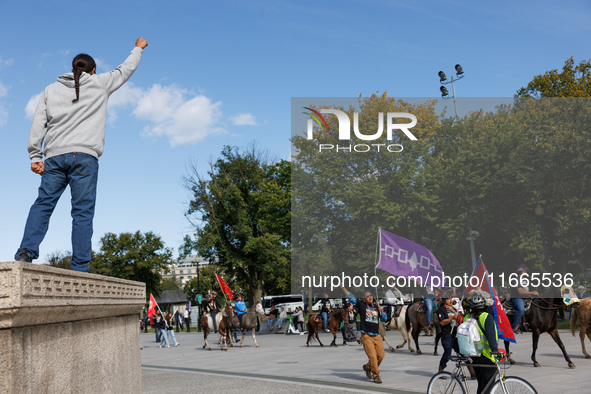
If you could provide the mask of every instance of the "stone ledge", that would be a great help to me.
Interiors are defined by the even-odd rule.
[[[125,315],[138,313],[145,304],[145,284],[138,282],[94,274],[85,273],[22,262],[0,262],[0,329],[85,320]]]

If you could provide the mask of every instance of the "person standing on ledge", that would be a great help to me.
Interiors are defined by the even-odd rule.
[[[31,162],[31,170],[42,177],[38,196],[30,210],[21,244],[15,255],[17,261],[31,262],[39,257],[39,247],[47,232],[51,215],[66,186],[70,185],[72,210],[72,252],[71,269],[88,273],[91,256],[93,227],[98,173],[98,158],[103,154],[108,98],[129,79],[139,65],[143,50],[148,44],[144,38],[138,38],[128,58],[114,70],[103,74],[96,74],[96,64],[93,58],[85,54],[79,54],[72,61],[72,72],[59,76],[57,81],[47,87],[41,96],[34,115],[28,141],[28,149]]]

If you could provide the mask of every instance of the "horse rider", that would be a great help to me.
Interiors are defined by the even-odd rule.
[[[536,291],[529,291],[528,287],[525,281],[527,278],[527,269],[524,265],[516,269],[519,276],[519,282],[517,287],[513,287],[510,292],[511,300],[516,310],[512,327],[515,334],[520,334],[519,324],[524,313],[525,307],[524,298],[531,298],[531,296],[539,296],[539,293]]]
[[[428,326],[426,330],[429,335],[433,335],[432,317],[433,309],[433,304],[435,297],[435,293],[431,285],[426,285],[425,287],[421,287],[421,291],[424,301],[426,309],[427,319]]]
[[[237,299],[234,306],[235,306],[237,317],[238,315],[240,331],[242,332],[243,326],[242,319],[244,314],[248,312],[248,310],[244,301],[243,300],[243,292],[242,290],[238,290],[233,292],[233,296]]]
[[[206,315],[210,314],[212,318],[213,322],[214,332],[218,331],[217,330],[216,315],[221,310],[221,306],[216,298],[217,296],[217,292],[213,290],[209,290],[209,291],[204,300],[204,306],[203,304],[204,314]]]
[[[379,373],[379,367],[385,355],[383,342],[379,332],[379,321],[386,322],[387,317],[382,308],[374,299],[372,294],[368,291],[364,292],[364,297],[362,301],[358,301],[345,287],[341,285],[342,289],[353,305],[357,307],[360,314],[361,326],[361,342],[368,357],[369,361],[363,367],[367,377],[378,384],[382,383]]]
[[[400,310],[403,304],[404,305],[402,292],[396,287],[392,286],[386,291],[385,295],[385,299],[386,303],[389,307],[390,312],[388,317],[391,318],[395,316]]]
[[[478,383],[477,393],[483,393],[483,389],[496,372],[496,368],[490,368],[496,363],[495,356],[498,352],[498,334],[493,315],[489,311],[489,306],[493,305],[493,301],[489,294],[479,288],[469,292],[469,304],[470,312],[466,315],[466,319],[471,317],[477,320],[479,332],[484,344],[481,356],[475,356],[471,357],[474,365],[474,369]],[[488,365],[479,368],[475,365]]]
[[[322,302],[321,310],[321,314],[325,331],[325,332],[329,333],[330,331],[328,328],[328,313],[332,310],[332,306],[330,302],[328,294],[325,294],[325,296]]]

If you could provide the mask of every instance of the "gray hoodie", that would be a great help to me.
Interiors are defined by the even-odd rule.
[[[71,103],[76,96],[73,72],[59,76],[57,81],[47,87],[42,94],[34,115],[28,141],[28,150],[32,162],[41,162],[45,158],[73,152],[85,153],[98,158],[103,154],[107,109],[107,103],[109,96],[124,84],[131,76],[139,65],[143,49],[135,47],[125,61],[114,70],[106,73],[91,75],[83,72],[80,78],[80,93],[78,102]]]

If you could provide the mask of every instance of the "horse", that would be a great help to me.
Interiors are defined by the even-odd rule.
[[[401,309],[398,317],[393,316],[388,322],[384,323],[380,321],[379,328],[379,333],[390,349],[393,353],[397,349],[403,348],[408,341],[409,352],[414,352],[416,351],[412,348],[410,339],[408,336],[408,332],[406,328],[406,311],[409,305],[403,305]],[[403,338],[404,342],[394,348],[389,342],[386,336],[386,328],[390,328],[390,330],[398,330],[401,334]]]
[[[531,357],[534,367],[539,367],[541,366],[537,361],[535,357],[538,345],[540,335],[545,332],[549,334],[560,348],[568,364],[569,368],[576,368],[568,355],[557,330],[557,311],[565,305],[562,297],[556,294],[556,288],[551,288],[538,298],[533,298],[529,310],[524,313],[523,317],[523,321],[527,323],[532,333],[532,347],[533,349]],[[509,342],[505,340],[504,343],[506,352],[509,353]],[[507,315],[513,326],[514,315]],[[507,357],[512,365],[516,363],[511,356]]]
[[[579,306],[573,309],[571,315],[570,322],[570,326],[573,337],[575,334],[575,329],[577,320],[579,320],[580,330],[580,335],[579,333],[583,353],[588,360],[591,356],[587,352],[585,346],[584,339],[586,334],[591,342],[591,298],[585,298],[580,300]]]
[[[339,347],[336,344],[336,337],[339,330],[340,325],[343,320],[343,314],[341,309],[337,309],[329,312],[328,317],[328,321],[327,323],[330,331],[333,335],[333,340],[330,345],[331,346]],[[318,336],[318,330],[324,328],[322,319],[318,319],[319,314],[310,316],[308,323],[308,335],[306,344],[308,348],[310,346],[310,342],[313,338],[315,336],[321,347],[324,347]]]
[[[411,335],[415,343],[417,349],[416,352],[418,355],[422,355],[418,340],[419,335],[422,329],[428,327],[426,309],[424,310],[418,311],[418,307],[424,302],[419,302],[410,305],[406,311],[405,322],[405,327],[408,332],[412,328]],[[440,326],[437,314],[432,315],[432,322],[436,330],[436,339],[441,338],[441,326]],[[435,349],[434,355],[437,355],[437,350]]]
[[[255,305],[255,311],[249,311],[242,315],[242,338],[240,342],[240,347],[243,348],[243,342],[247,331],[252,331],[252,336],[256,347],[258,348],[260,347],[256,341],[255,332],[257,324],[257,317],[263,318],[265,314],[264,315],[264,310],[260,302]],[[228,323],[230,328],[234,331],[240,329],[240,324],[238,316],[235,314],[228,318]],[[232,341],[233,334],[229,335],[232,348],[234,346],[233,339]]]
[[[221,312],[216,313],[216,325],[221,337],[220,342],[220,346],[221,350],[227,351],[227,344],[226,337],[228,333],[228,318],[234,315],[232,306],[229,303]],[[200,319],[201,325],[203,329],[204,341],[203,348],[211,349],[208,344],[207,338],[210,332],[216,332],[214,329],[213,320],[210,314],[204,314]]]

